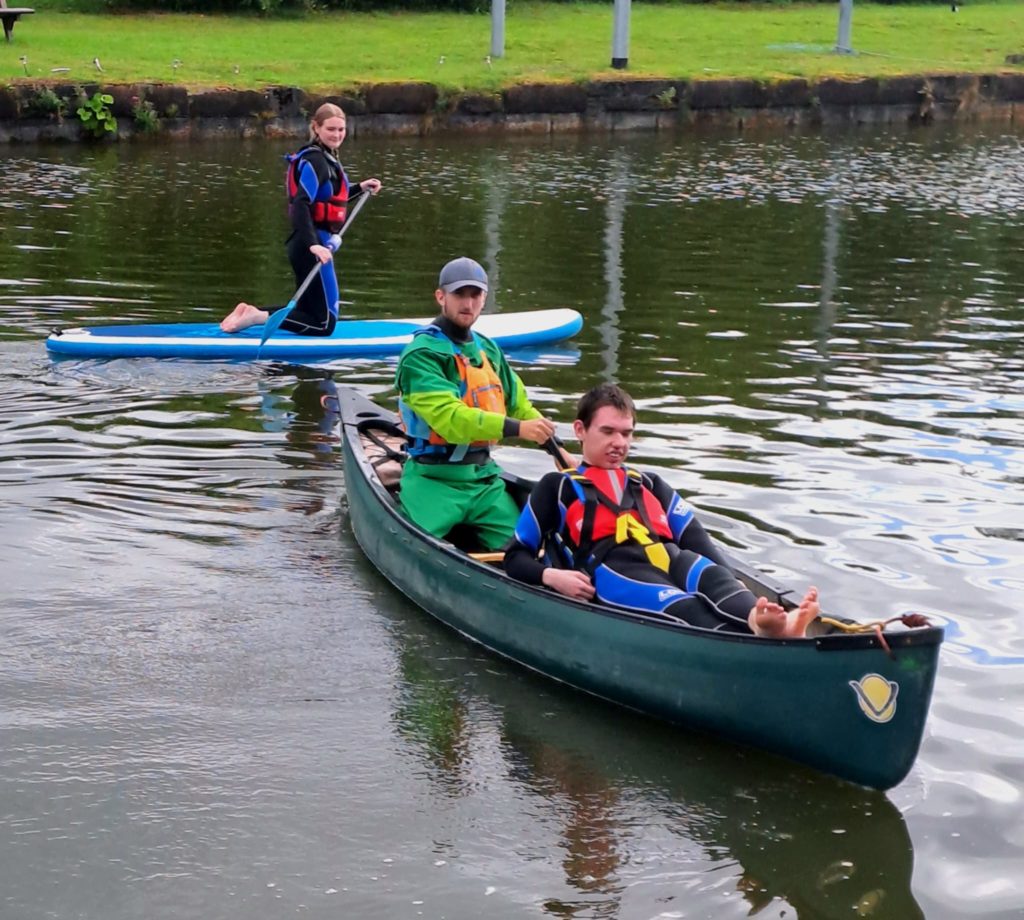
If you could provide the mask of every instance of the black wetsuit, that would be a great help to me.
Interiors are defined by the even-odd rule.
[[[339,193],[342,183],[348,183],[343,167],[335,157],[318,144],[311,144],[295,167],[296,191],[288,205],[292,231],[286,243],[286,251],[295,275],[297,289],[318,261],[309,248],[315,244],[326,245],[331,235],[331,228],[313,223],[312,203],[326,200],[330,195]],[[333,333],[339,314],[339,289],[335,267],[336,257],[323,265],[280,328],[299,334],[325,336]],[[358,184],[349,183],[349,206],[363,193]]]
[[[514,539],[505,556],[505,568],[509,575],[528,584],[541,584],[545,565],[582,569],[592,576],[597,598],[611,605],[675,618],[703,628],[750,633],[747,618],[757,598],[740,583],[687,504],[657,474],[643,474],[642,481],[664,511],[673,540],[664,540],[654,533],[653,538],[664,545],[669,561],[667,572],[653,565],[644,547],[632,540],[616,545],[612,536],[596,542],[584,558],[576,558],[581,544],[572,539],[566,529],[567,509],[579,499],[579,493],[565,473],[549,473],[538,482],[521,514]],[[537,557],[542,546],[546,550],[543,564]]]

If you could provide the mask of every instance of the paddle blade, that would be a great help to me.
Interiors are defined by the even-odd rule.
[[[295,301],[291,301],[289,304],[270,315],[268,319],[264,324],[259,347],[261,349],[267,340],[276,332],[295,306]],[[259,352],[257,352],[257,359],[259,356]]]

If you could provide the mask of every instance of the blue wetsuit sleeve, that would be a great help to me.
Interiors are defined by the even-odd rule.
[[[521,513],[513,539],[505,555],[505,571],[510,577],[529,584],[540,585],[545,565],[537,557],[547,538],[560,530],[564,521],[564,506],[560,499],[561,484],[566,480],[560,473],[548,473],[537,483]]]

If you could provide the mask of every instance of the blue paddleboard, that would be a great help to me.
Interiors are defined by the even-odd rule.
[[[254,326],[235,334],[224,333],[213,323],[191,324],[186,323],[81,327],[63,330],[49,335],[46,344],[50,353],[81,358],[158,357],[229,360],[251,360],[257,357],[268,360],[301,361],[393,355],[399,353],[411,339],[414,332],[430,322],[432,318],[421,319],[341,320],[331,336],[305,336],[278,331],[260,347],[262,326]],[[514,313],[482,315],[474,326],[475,330],[491,338],[504,348],[518,348],[554,343],[575,335],[582,328],[583,318],[577,311],[565,308]]]

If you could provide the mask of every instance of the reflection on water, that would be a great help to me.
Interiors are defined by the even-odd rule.
[[[538,406],[567,423],[579,391],[610,376],[630,387],[640,404],[637,459],[660,466],[736,552],[789,582],[817,584],[836,612],[884,617],[920,610],[948,627],[927,737],[910,778],[881,798],[772,760],[651,725],[566,695],[482,657],[426,623],[367,568],[337,511],[344,482],[331,415],[321,402],[328,374],[389,400],[393,362],[364,360],[310,367],[162,361],[49,361],[41,341],[51,328],[110,321],[215,320],[240,298],[278,304],[292,292],[279,180],[286,143],[10,148],[0,213],[0,544],[5,640],[0,652],[0,804],[3,916],[138,917],[141,903],[162,916],[359,915],[709,917],[1018,917],[1024,760],[1021,497],[1024,468],[1024,252],[1020,245],[1024,161],[1018,136],[937,130],[903,134],[359,141],[346,152],[354,173],[383,175],[387,191],[363,214],[339,258],[345,309],[350,315],[416,317],[429,308],[438,265],[464,251],[485,259],[495,281],[488,310],[574,306],[587,320],[574,342],[513,356]],[[509,450],[502,456],[535,474],[548,467],[535,453]]]
[[[397,730],[420,750],[430,769],[431,780],[450,797],[470,796],[476,783],[494,783],[493,768],[499,767],[525,809],[544,809],[539,819],[556,826],[567,895],[544,900],[544,911],[559,918],[675,915],[673,908],[685,911],[685,889],[743,899],[747,914],[759,914],[770,905],[787,905],[803,918],[878,916],[908,918],[923,917],[911,891],[912,845],[901,814],[883,794],[853,789],[782,762],[708,742],[599,705],[581,703],[578,697],[466,650],[444,631],[398,622],[405,639],[400,654],[404,691],[394,714]],[[643,867],[653,852],[672,857],[652,876]],[[482,755],[497,735],[501,765]]]

